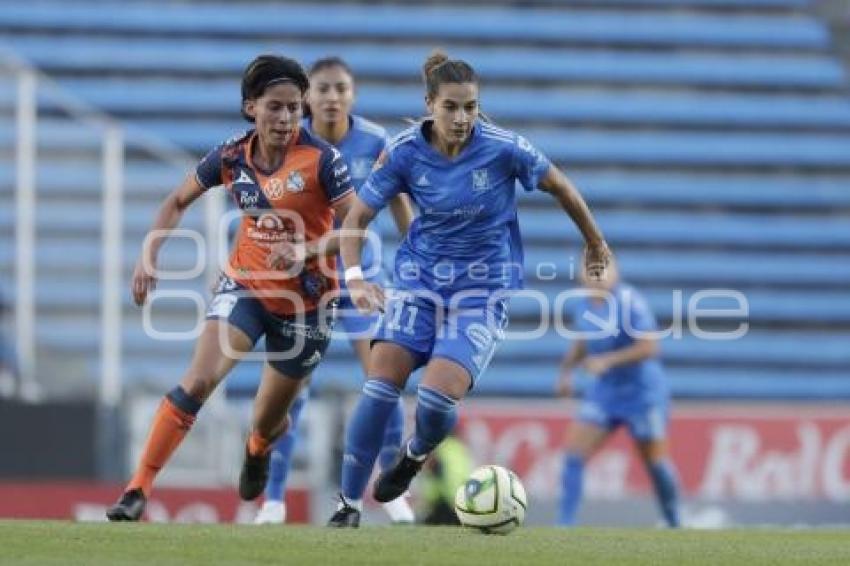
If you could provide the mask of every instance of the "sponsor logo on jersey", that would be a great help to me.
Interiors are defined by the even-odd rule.
[[[270,179],[266,186],[265,190],[268,196],[272,199],[278,199],[282,197],[284,191],[283,182],[277,177]]]
[[[259,193],[255,191],[244,190],[239,192],[239,204],[244,208],[253,208],[257,207],[259,199]]]
[[[299,193],[303,191],[305,187],[305,181],[300,171],[295,170],[289,173],[287,178],[285,187],[288,192],[295,193]]]

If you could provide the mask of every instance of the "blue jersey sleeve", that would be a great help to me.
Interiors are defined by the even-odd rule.
[[[551,165],[547,157],[533,146],[528,140],[521,136],[517,136],[513,150],[514,173],[526,191],[532,191],[537,188],[542,178],[546,173]]]
[[[195,172],[196,179],[205,190],[223,184],[222,171],[222,157],[223,143],[212,150],[204,156],[197,166]]]
[[[391,200],[403,190],[404,186],[403,177],[401,173],[399,153],[397,149],[393,151],[386,151],[382,152],[375,164],[372,171],[358,192],[360,199],[368,206],[376,211],[382,209]]]
[[[341,153],[335,148],[330,146],[323,150],[319,166],[319,177],[322,185],[326,192],[329,202],[333,203],[346,196],[353,191],[352,182],[348,166],[343,158]]]

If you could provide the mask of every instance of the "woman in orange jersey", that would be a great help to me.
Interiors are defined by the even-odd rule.
[[[140,520],[155,477],[192,426],[200,407],[232,367],[265,335],[267,356],[255,402],[252,427],[239,480],[239,494],[248,501],[262,494],[267,479],[269,451],[275,439],[288,428],[288,408],[301,389],[302,379],[310,374],[322,357],[330,339],[338,287],[334,254],[339,250],[333,226],[334,216],[345,217],[353,194],[348,168],[335,148],[300,127],[303,100],[309,81],[299,63],[286,57],[262,55],[247,66],[242,79],[242,114],[255,127],[215,148],[200,162],[195,172],[165,199],[150,232],[170,230],[177,226],[186,208],[211,187],[224,185],[242,212],[238,233],[229,262],[221,278],[207,312],[207,318],[190,366],[179,385],[167,394],[157,412],[138,467],[118,502],[106,512],[110,521]],[[156,255],[164,239],[158,238],[144,249],[133,276],[132,291],[136,305],[142,305],[155,284]]]

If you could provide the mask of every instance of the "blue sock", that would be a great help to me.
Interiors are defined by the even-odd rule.
[[[297,437],[298,424],[302,410],[308,399],[308,395],[306,391],[294,400],[289,410],[290,424],[288,429],[276,442],[270,454],[269,477],[264,498],[268,501],[283,501],[287,478],[292,464],[292,457]]]
[[[680,526],[680,521],[678,499],[678,482],[675,470],[671,462],[667,458],[656,462],[652,462],[648,465],[648,469],[659,503],[663,517],[669,526],[674,528]]]
[[[583,485],[584,461],[580,456],[571,453],[567,453],[564,458],[561,479],[561,488],[562,488],[559,513],[559,524],[567,526],[574,525],[576,521],[576,513],[582,497]]]
[[[379,455],[379,465],[382,470],[390,468],[398,455],[401,444],[403,433],[404,418],[403,411],[403,402],[399,398],[396,408],[391,414],[384,433],[383,442]]]
[[[409,453],[417,458],[428,454],[453,430],[457,420],[457,401],[442,392],[421,384],[418,388],[415,421],[415,431],[408,445]]]
[[[342,469],[342,492],[345,499],[357,501],[362,499],[367,484],[369,480],[385,434],[387,423],[398,406],[400,391],[394,384],[377,378],[373,378],[366,381],[359,399],[346,428],[345,446]]]

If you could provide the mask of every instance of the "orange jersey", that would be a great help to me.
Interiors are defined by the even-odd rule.
[[[310,261],[297,273],[271,269],[267,264],[272,246],[283,241],[316,241],[334,228],[333,204],[353,194],[348,167],[337,149],[301,128],[285,150],[284,160],[276,171],[265,171],[253,164],[251,157],[251,145],[257,138],[256,132],[252,130],[215,148],[198,165],[195,176],[204,188],[224,185],[242,213],[237,235],[225,273],[253,292],[271,313],[284,315],[315,310],[323,296],[338,289],[335,256]]]

